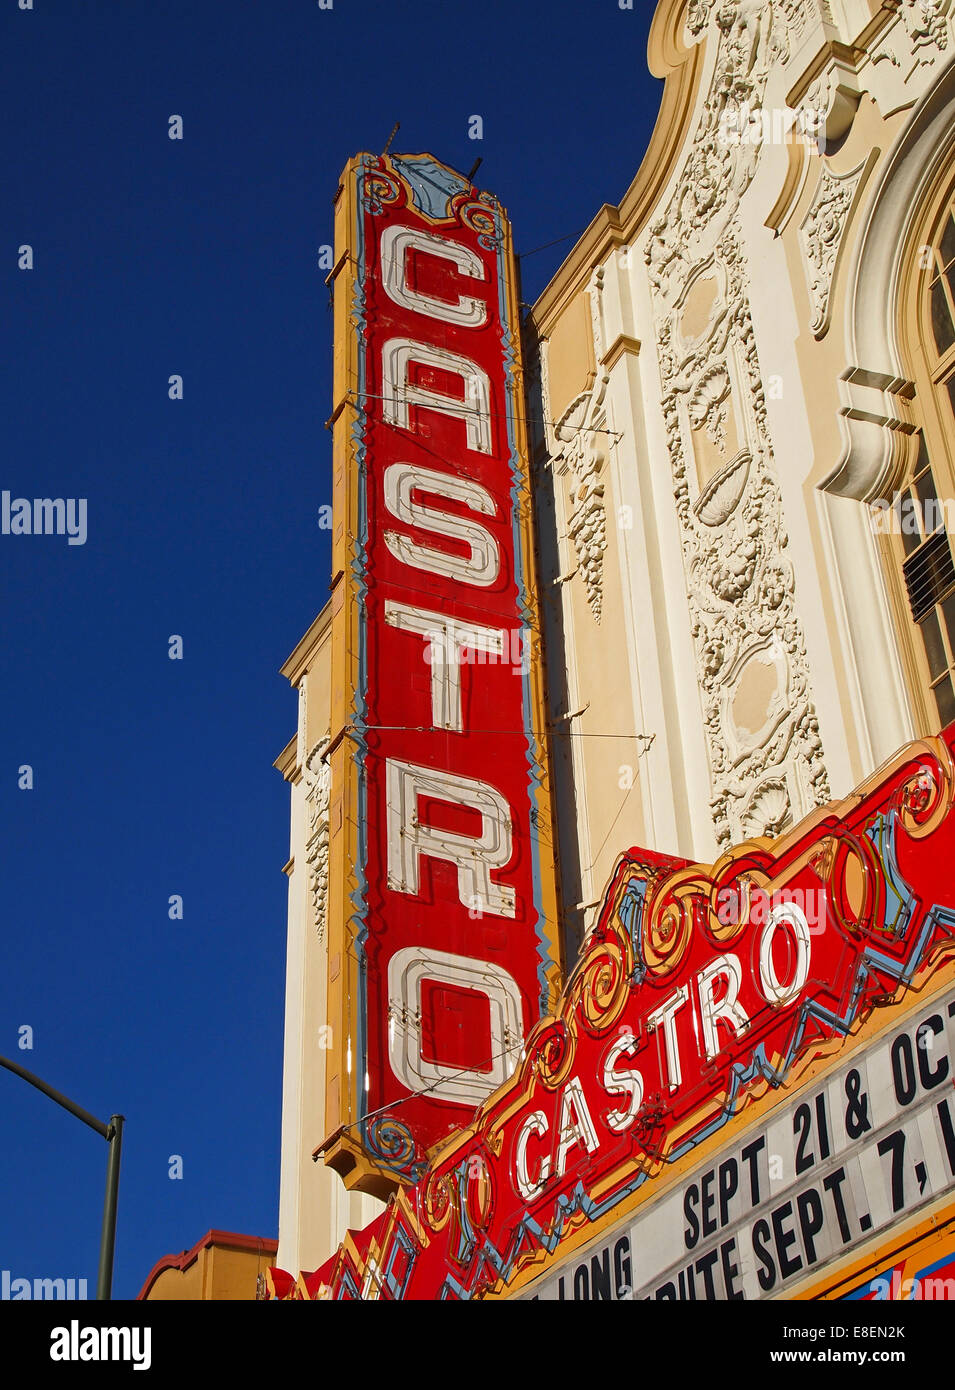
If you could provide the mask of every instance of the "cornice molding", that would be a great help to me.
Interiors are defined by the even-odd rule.
[[[837,40],[827,40],[806,66],[786,97],[787,105],[795,110],[807,94],[811,86],[833,66],[838,66],[857,74],[860,66],[868,57],[865,47],[843,43]]]
[[[609,372],[622,357],[629,354],[638,357],[641,350],[641,343],[635,338],[622,332],[615,339],[600,360],[601,365]]]
[[[297,735],[292,737],[273,764],[276,769],[282,774],[286,781],[293,780],[296,772]]]
[[[297,685],[308,668],[317,648],[330,631],[331,623],[331,601],[329,600],[318,614],[286,660],[279,669],[281,675],[285,676],[293,687]]]

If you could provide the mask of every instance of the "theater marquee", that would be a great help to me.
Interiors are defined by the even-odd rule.
[[[630,1226],[547,1279],[533,1284],[526,1297],[543,1300],[647,1299],[685,1301],[756,1299],[786,1294],[811,1275],[922,1208],[955,1186],[955,1097],[951,1096],[955,1055],[955,992],[949,991],[853,1057],[852,1062],[775,1113],[763,1129],[722,1150],[662,1199],[649,1205]]]
[[[708,867],[634,849],[622,857],[590,939],[551,1016],[536,1026],[516,1074],[485,1102],[474,1121],[433,1152],[426,1175],[314,1275],[285,1290],[284,1296],[405,1299],[510,1297],[684,1300],[776,1297],[819,1285],[841,1297],[863,1282],[861,1269],[841,1279],[855,1253],[893,1250],[887,1237],[901,1226],[933,1220],[955,1191],[955,774],[955,726],[901,751],[845,801],[821,808],[781,839],[748,841]],[[951,1259],[947,1248],[918,1250],[919,1271]]]
[[[517,302],[509,226],[499,202],[429,156],[360,156],[347,165],[336,206],[333,616],[330,867],[328,993],[333,1045],[327,1097],[325,1158],[350,1185],[381,1193],[422,1173],[426,1149],[458,1126],[513,1073],[531,1027],[553,1007],[559,987],[555,882],[546,758]]]

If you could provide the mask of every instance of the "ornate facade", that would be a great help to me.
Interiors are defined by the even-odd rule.
[[[908,274],[938,229],[924,224],[947,177],[952,183],[953,34],[948,2],[662,0],[649,43],[651,68],[666,79],[662,113],[646,159],[621,204],[597,217],[534,309],[541,425],[537,445],[555,715],[562,859],[577,858],[565,876],[565,907],[579,934],[587,929],[619,848],[634,843],[702,859],[757,835],[775,835],[855,784],[908,738],[946,723],[947,711],[926,692],[942,656],[926,650],[908,602],[901,556],[872,530],[872,512],[912,476],[925,428],[904,321],[912,297],[928,292],[927,277]],[[949,494],[952,423],[948,400],[934,481],[938,496]]]
[[[660,117],[642,164],[619,206],[601,210],[539,299],[526,326],[542,596],[563,914],[572,950],[591,927],[620,852],[632,846],[709,864],[731,845],[781,833],[862,783],[901,746],[955,719],[955,575],[945,523],[955,496],[955,7],[950,0],[659,0],[650,40],[650,69],[665,81]],[[300,693],[298,733],[277,763],[292,788],[288,1002],[279,1266],[312,1270],[380,1206],[353,1193],[310,1155],[321,1142],[328,842],[329,836],[327,615],[320,616],[282,670]],[[938,506],[942,525],[926,524],[928,502]]]

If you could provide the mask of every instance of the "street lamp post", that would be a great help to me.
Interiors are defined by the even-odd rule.
[[[49,1097],[104,1138],[109,1145],[96,1298],[100,1300],[111,1300],[122,1138],[124,1119],[123,1115],[113,1115],[108,1123],[103,1123],[90,1113],[21,1065],[0,1055],[0,1065],[22,1078]]]

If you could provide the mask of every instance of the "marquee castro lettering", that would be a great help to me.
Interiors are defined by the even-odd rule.
[[[633,1297],[667,1300],[774,1297],[893,1222],[955,1187],[955,1105],[951,1093],[955,1035],[955,773],[955,726],[901,750],[845,801],[820,809],[781,839],[747,842],[706,866],[635,848],[620,858],[594,928],[553,1014],[536,1025],[516,1074],[482,1105],[473,1122],[438,1148],[422,1180],[312,1279],[309,1296],[467,1299],[513,1292],[526,1281],[528,1296],[545,1296],[535,1278],[555,1265],[581,1269],[591,1233],[609,1244],[628,1233]],[[602,1257],[592,1256],[587,1287],[603,1297]],[[697,1167],[674,1184],[672,1164],[693,1156]],[[575,1297],[593,1296],[574,1272]],[[728,898],[741,904],[739,913],[721,910]],[[815,904],[811,926],[799,904]]]
[[[761,1132],[749,1134],[716,1157],[590,1253],[588,1264],[570,1262],[531,1289],[535,1300],[612,1297],[603,1280],[586,1278],[587,1269],[602,1271],[623,1242],[632,1255],[625,1297],[670,1301],[758,1299],[783,1292],[885,1228],[955,1187],[955,1101],[947,1084],[955,1051],[955,996],[951,991],[922,1008],[906,1025],[892,1029],[821,1084],[806,1089],[798,1100],[774,1113]]]
[[[647,1014],[642,1045],[632,1033],[625,1033],[609,1049],[600,1068],[602,1119],[614,1136],[624,1133],[637,1122],[646,1096],[666,1091],[672,1094],[685,1087],[684,1056],[692,1050],[692,1081],[695,1086],[702,1066],[719,1056],[728,1038],[743,1038],[750,1026],[750,1015],[740,1002],[740,994],[758,993],[761,1007],[789,1005],[801,995],[810,973],[812,940],[803,912],[792,903],[782,903],[771,911],[755,947],[756,967],[749,991],[744,989],[744,965],[738,956],[728,953],[717,957]],[[541,1159],[535,1177],[531,1177],[529,1151],[532,1139],[550,1137],[547,1116],[539,1111],[527,1116],[518,1132],[514,1152],[514,1178],[518,1189],[527,1200],[535,1196],[552,1173],[563,1176],[569,1151],[578,1142],[593,1153],[601,1142],[590,1118],[590,1108],[579,1076],[566,1084],[561,1102],[554,1155]],[[777,933],[788,934],[788,948],[778,953],[791,958],[781,981],[777,961]],[[606,1099],[617,1094],[628,1101],[623,1109],[606,1109]],[[638,1053],[647,1058],[641,1069],[631,1064]]]

